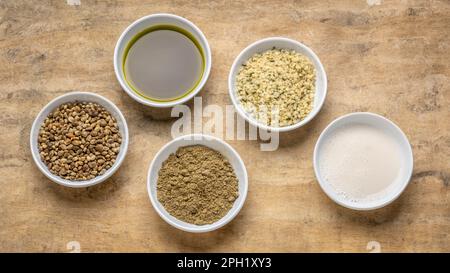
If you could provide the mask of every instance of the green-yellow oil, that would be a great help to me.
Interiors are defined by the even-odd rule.
[[[136,94],[145,99],[157,102],[168,102],[178,100],[186,96],[196,88],[202,79],[205,69],[206,62],[203,49],[198,41],[191,33],[179,27],[172,25],[156,25],[142,31],[132,38],[125,49],[122,62],[122,66],[124,73],[125,80],[129,86]],[[130,51],[133,51],[133,45],[142,38],[148,34],[161,30],[177,32],[190,40],[198,51],[201,59],[201,65],[198,70],[193,72],[188,69],[183,70],[189,73],[195,73],[196,81],[189,87],[184,90],[178,90],[178,95],[171,97],[164,97],[164,95],[154,96],[149,95],[147,90],[141,90],[144,88],[139,88],[132,82],[133,75],[130,75],[129,67],[127,67],[127,59],[130,55]],[[157,63],[147,62],[149,71],[152,71],[164,73],[163,77],[167,77],[167,81],[171,82],[178,80],[173,78],[178,75],[173,75],[169,72],[171,69],[176,70],[180,67],[156,67]],[[184,54],[186,58],[193,58],[188,54],[193,52],[186,51],[188,52],[179,52],[181,55],[180,62],[182,66],[183,54]],[[165,41],[154,41],[163,47]],[[143,73],[152,73],[147,71],[138,70]],[[165,46],[178,46],[172,43]],[[150,86],[145,86],[146,89],[153,88]],[[141,58],[137,58],[137,62],[139,62]],[[159,34],[161,38],[161,32]],[[148,79],[145,79],[148,83]]]

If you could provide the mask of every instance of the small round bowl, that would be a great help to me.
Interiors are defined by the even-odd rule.
[[[365,112],[356,112],[339,117],[328,125],[321,134],[315,146],[313,160],[315,175],[323,191],[336,203],[347,208],[357,210],[374,210],[386,206],[398,198],[408,185],[413,171],[413,153],[409,142],[406,136],[398,126],[391,121],[384,117],[376,114]],[[366,124],[374,127],[393,137],[397,143],[400,149],[400,155],[402,158],[402,165],[398,179],[393,187],[389,190],[387,194],[375,200],[360,202],[352,202],[338,194],[332,187],[322,176],[319,168],[320,156],[320,152],[324,143],[335,133],[336,129],[348,124]]]
[[[327,91],[327,77],[323,66],[318,57],[310,48],[299,42],[291,39],[280,37],[273,37],[260,40],[248,46],[236,57],[229,73],[228,82],[229,92],[232,102],[240,116],[242,117],[255,127],[259,127],[263,129],[279,132],[287,132],[298,128],[306,124],[316,116],[324,103]],[[276,127],[266,125],[257,120],[253,117],[241,106],[240,101],[237,95],[235,80],[241,66],[247,62],[254,54],[263,52],[275,48],[280,49],[285,49],[294,50],[306,56],[313,64],[316,70],[315,95],[313,109],[305,118],[297,123],[288,126]]]
[[[161,148],[152,161],[149,168],[147,180],[147,187],[150,200],[154,208],[163,220],[174,227],[187,232],[198,233],[213,231],[229,223],[240,211],[246,199],[248,188],[248,181],[247,172],[244,164],[238,153],[228,144],[222,140],[218,138],[210,136],[198,134],[192,134],[179,137],[171,141]],[[239,196],[235,201],[233,206],[225,216],[212,224],[204,225],[198,225],[187,223],[176,218],[169,214],[160,203],[157,198],[157,186],[158,174],[163,162],[172,154],[176,152],[178,148],[191,145],[203,145],[208,147],[221,153],[224,157],[228,159],[234,170],[239,182]]]
[[[210,74],[212,58],[211,57],[211,51],[207,39],[198,27],[191,22],[184,18],[176,15],[163,13],[159,14],[154,14],[143,17],[135,21],[124,30],[117,42],[114,53],[114,68],[117,79],[125,92],[132,98],[138,102],[149,106],[161,108],[171,107],[176,105],[185,103],[199,93],[205,84]],[[179,27],[192,35],[199,44],[203,53],[205,60],[205,68],[202,77],[199,82],[193,90],[179,99],[168,101],[158,101],[145,98],[134,91],[126,81],[123,69],[123,62],[126,49],[131,40],[138,34],[146,29],[159,25],[169,25]]]
[[[99,95],[88,92],[73,92],[57,97],[47,104],[39,113],[33,123],[30,135],[30,145],[33,159],[40,171],[51,180],[61,185],[69,187],[78,188],[92,186],[104,181],[117,171],[124,159],[127,152],[129,139],[127,123],[124,117],[116,105],[107,99]],[[75,101],[86,102],[93,102],[102,106],[114,116],[118,124],[122,140],[119,153],[113,166],[107,170],[104,174],[89,180],[79,181],[74,181],[65,179],[50,172],[44,162],[41,160],[38,145],[38,139],[40,127],[48,115],[61,104]]]

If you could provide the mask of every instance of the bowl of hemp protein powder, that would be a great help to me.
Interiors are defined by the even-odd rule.
[[[248,181],[246,169],[242,160],[238,154],[229,144],[218,138],[206,135],[194,134],[179,137],[166,144],[156,155],[150,165],[148,173],[147,186],[149,197],[152,205],[161,218],[171,225],[182,230],[196,233],[212,231],[225,225],[237,215],[245,202],[248,188]]]
[[[257,41],[246,48],[237,56],[231,68],[228,79],[229,93],[238,114],[254,126],[267,130],[282,132],[294,130],[306,124],[318,114],[325,100],[327,89],[327,79],[325,71],[318,57],[310,48],[299,42],[291,39],[280,37],[272,37]]]
[[[51,180],[61,185],[75,188],[92,186],[106,180],[118,169],[125,157],[128,145],[128,130],[126,120],[118,108],[111,101],[97,94],[86,92],[72,92],[56,98],[46,105],[37,116],[32,126],[30,137],[30,145],[33,158],[40,171]]]

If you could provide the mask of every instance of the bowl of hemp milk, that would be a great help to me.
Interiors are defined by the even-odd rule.
[[[407,138],[400,128],[391,121],[379,115],[365,112],[358,112],[345,115],[331,122],[321,134],[316,144],[314,152],[314,170],[320,186],[329,197],[338,204],[351,209],[360,210],[369,210],[381,208],[389,204],[399,197],[409,183],[413,168],[413,156],[411,147]]]

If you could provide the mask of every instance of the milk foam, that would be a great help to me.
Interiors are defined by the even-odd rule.
[[[386,132],[373,126],[365,124],[350,124],[337,128],[332,135],[326,139],[319,155],[319,167],[321,176],[335,191],[338,195],[347,200],[354,202],[370,202],[381,198],[385,196],[395,188],[398,184],[400,174],[403,164],[399,144],[393,136]]]

